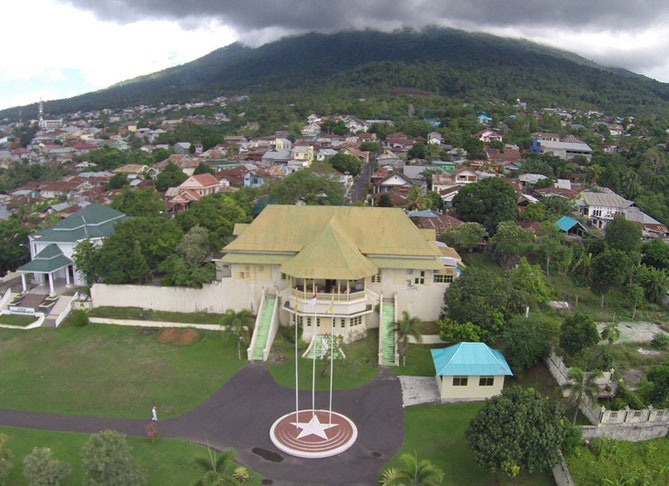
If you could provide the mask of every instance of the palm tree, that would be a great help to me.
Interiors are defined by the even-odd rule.
[[[585,277],[587,277],[590,271],[592,263],[592,253],[587,253],[583,250],[572,266],[572,270],[575,271],[580,269],[580,273]]]
[[[600,389],[599,385],[594,381],[601,376],[601,372],[589,373],[587,376],[579,367],[575,367],[568,370],[567,376],[570,382],[563,387],[569,391],[569,399],[574,404],[575,408],[573,423],[576,424],[579,408],[586,397],[592,401],[595,401],[599,393]]]
[[[645,288],[646,298],[651,302],[660,303],[665,294],[667,286],[667,274],[665,270],[653,267],[646,267],[645,271],[640,275],[641,285]]]
[[[625,196],[630,199],[634,198],[640,192],[641,188],[640,179],[636,171],[632,170],[628,170],[625,174],[623,178],[623,192]]]
[[[428,200],[426,196],[422,191],[420,187],[414,186],[407,192],[405,207],[409,210],[425,210],[428,206]]]
[[[403,311],[401,320],[393,323],[394,330],[397,334],[400,347],[400,353],[403,359],[403,366],[406,366],[406,356],[410,337],[415,338],[419,343],[421,340],[421,336],[416,327],[421,323],[421,320],[416,317],[411,318],[407,311]]]
[[[607,340],[610,346],[612,346],[614,342],[618,340],[621,336],[621,332],[618,327],[618,323],[614,322],[609,322],[601,332],[601,338]]]
[[[233,478],[222,475],[228,466],[234,459],[236,455],[235,451],[231,449],[227,449],[219,453],[214,452],[208,447],[209,458],[200,457],[195,459],[196,463],[205,471],[202,477],[193,483],[194,486],[233,486],[238,484]]]
[[[236,312],[232,309],[228,309],[224,314],[222,320],[222,324],[226,329],[226,331],[232,333],[235,337],[237,342],[238,358],[241,361],[241,343],[243,340],[243,333],[248,332],[249,328],[248,326],[252,321],[253,315],[250,311],[246,309]]]
[[[380,482],[381,486],[436,486],[441,485],[444,475],[443,471],[433,464],[426,460],[419,461],[415,455],[407,454],[400,455],[400,460],[404,463],[404,467],[398,468],[390,468],[383,473]]]

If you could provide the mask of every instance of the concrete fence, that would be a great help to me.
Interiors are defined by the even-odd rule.
[[[180,312],[185,313],[202,312],[223,313],[228,309],[239,311],[243,309],[250,309],[254,311],[258,308],[259,298],[254,300],[254,290],[253,285],[242,285],[230,278],[204,285],[202,289],[181,287],[165,287],[142,285],[113,285],[96,283],[91,288],[91,295],[92,307],[108,306],[117,307],[136,307],[160,311]]]
[[[579,408],[583,413],[594,425],[581,427],[584,439],[606,437],[619,440],[638,441],[667,436],[669,432],[669,409],[654,409],[652,406],[641,410],[633,410],[628,407],[624,410],[618,411],[609,410],[585,397]],[[569,383],[568,375],[569,369],[561,358],[552,349],[550,355],[546,360],[550,373],[561,387]],[[595,381],[602,386],[612,382],[614,370],[605,373]],[[564,389],[563,396],[567,396],[568,392]]]
[[[567,465],[561,452],[559,452],[559,458],[560,462],[552,468],[553,477],[557,486],[575,486],[574,482]]]

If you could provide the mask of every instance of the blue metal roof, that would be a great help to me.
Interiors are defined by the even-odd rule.
[[[570,217],[566,216],[562,216],[556,223],[556,224],[560,229],[564,231],[568,231],[574,226],[581,223],[576,220]]]
[[[445,348],[431,350],[433,360],[437,374],[441,376],[482,376],[513,375],[511,370],[504,357],[500,351],[493,349],[484,343],[463,342],[456,345]]]

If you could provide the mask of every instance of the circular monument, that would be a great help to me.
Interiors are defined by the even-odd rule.
[[[334,456],[344,452],[354,444],[357,438],[357,429],[354,423],[347,417],[334,411],[322,410],[300,410],[299,415],[299,422],[296,418],[296,412],[292,412],[283,416],[274,422],[270,430],[270,437],[274,445],[281,451],[294,456],[304,458],[322,458]]]

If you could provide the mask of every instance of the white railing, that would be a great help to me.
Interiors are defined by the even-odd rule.
[[[7,304],[7,303],[11,301],[12,295],[12,293],[11,288],[8,288],[5,293],[0,300],[0,311],[2,311]]]
[[[70,300],[65,308],[56,318],[55,323],[56,327],[58,327],[71,311],[72,309],[73,303],[79,296],[77,292],[75,292],[75,293],[70,299]],[[63,298],[62,296],[61,299]]]
[[[273,306],[271,319],[270,326],[265,347],[263,350],[263,361],[267,361],[270,351],[272,345],[278,330],[279,325],[278,310],[278,306],[279,298],[277,292]]]
[[[398,335],[397,331],[394,331],[395,347],[394,346],[395,352],[395,366],[399,366],[399,360],[398,339]],[[397,293],[395,293],[393,297],[394,313],[394,320],[398,322],[398,304]]]
[[[379,302],[379,327],[378,360],[378,364],[382,366],[383,356],[383,345],[382,347],[383,339],[384,326],[383,317],[383,294],[381,294]]]
[[[34,329],[40,327],[43,323],[45,319],[44,313],[39,312],[32,314],[37,320],[26,326],[19,326],[3,324],[0,324],[0,328],[19,330],[27,330]],[[3,311],[2,314],[8,314],[8,311]]]
[[[248,348],[247,349],[247,359],[252,362],[253,358],[253,350],[257,339],[258,331],[259,333],[260,322],[262,318],[262,311],[264,304],[266,292],[263,288],[263,290],[255,321],[253,334]]]

